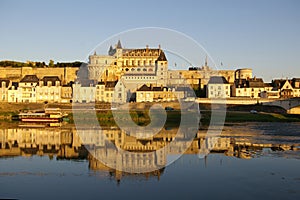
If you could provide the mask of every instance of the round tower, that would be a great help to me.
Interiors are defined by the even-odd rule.
[[[245,80],[252,78],[252,69],[248,68],[245,68],[241,69],[237,69],[235,72],[235,78],[236,80],[247,79]]]

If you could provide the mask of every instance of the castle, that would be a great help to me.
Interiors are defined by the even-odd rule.
[[[72,102],[86,103],[91,102],[109,102],[124,103],[130,101],[144,102],[163,101],[175,101],[179,99],[189,99],[189,97],[226,98],[234,97],[249,98],[285,98],[300,97],[300,79],[296,78],[289,80],[273,80],[272,83],[264,83],[262,78],[253,77],[252,73],[252,69],[248,68],[233,70],[214,70],[209,67],[207,57],[203,66],[199,67],[190,66],[187,70],[175,70],[169,69],[167,55],[160,45],[156,48],[150,48],[147,44],[145,48],[130,49],[122,47],[120,39],[114,47],[110,46],[106,55],[99,55],[95,52],[94,54],[89,56],[89,61],[80,66],[68,67],[28,66],[16,67],[12,66],[0,67],[0,82],[1,86],[0,95],[0,101],[5,102],[59,102],[63,103]],[[190,94],[186,91],[192,91]],[[189,88],[194,90],[185,89]]]

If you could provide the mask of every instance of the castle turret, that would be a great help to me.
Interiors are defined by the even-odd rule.
[[[116,46],[116,54],[117,58],[122,57],[122,50],[123,52],[122,47],[120,40],[118,40],[118,42]]]

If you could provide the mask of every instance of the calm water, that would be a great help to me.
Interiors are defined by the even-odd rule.
[[[210,144],[213,138],[205,138],[203,131],[199,133],[185,154],[172,164],[152,172],[142,173],[131,173],[121,172],[105,166],[91,155],[86,149],[97,149],[98,153],[102,154],[105,141],[93,138],[96,144],[91,145],[91,130],[81,130],[86,138],[82,139],[78,136],[79,132],[72,127],[52,128],[38,128],[20,127],[4,128],[0,130],[0,198],[37,199],[115,199],[123,198],[138,199],[164,199],[168,198],[179,199],[233,199],[237,198],[248,199],[300,199],[300,124],[294,123],[252,123],[226,126],[221,136],[214,145],[211,153],[203,159],[199,159],[198,154],[201,145]],[[114,141],[124,149],[141,152],[155,149],[167,144],[176,132],[176,128],[163,130],[162,135],[168,135],[168,137],[157,136],[150,141],[141,141],[135,140],[116,128],[108,127],[100,133],[108,136],[108,140]],[[160,164],[171,157],[176,156],[176,152],[172,152],[161,160],[157,159],[148,163]],[[110,148],[105,148],[106,156]],[[88,147],[82,146],[83,140]]]

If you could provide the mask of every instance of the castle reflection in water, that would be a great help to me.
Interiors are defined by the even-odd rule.
[[[100,170],[106,171],[113,175],[118,180],[126,174],[133,174],[140,169],[150,169],[147,172],[139,175],[159,177],[167,163],[167,155],[179,155],[178,147],[186,149],[185,154],[197,154],[202,150],[204,146],[215,153],[223,153],[227,156],[234,156],[239,158],[248,159],[259,155],[266,148],[283,151],[287,150],[292,151],[298,150],[300,145],[289,142],[269,142],[275,140],[255,140],[255,134],[251,133],[233,133],[229,131],[223,131],[220,137],[206,137],[206,130],[200,130],[191,143],[183,138],[175,138],[179,128],[164,128],[158,133],[148,138],[138,139],[132,136],[126,132],[115,127],[106,127],[101,130],[88,128],[76,130],[75,127],[52,128],[42,128],[16,127],[0,129],[0,157],[34,156],[32,155],[55,157],[58,159],[81,159],[88,160],[90,169],[95,171]],[[169,145],[172,142],[177,142],[178,148],[174,148]],[[104,160],[113,163],[113,167],[102,162]],[[119,149],[125,150],[123,154],[118,154]],[[102,157],[101,161],[97,158]],[[149,152],[155,152],[150,155]],[[132,168],[132,173],[129,172]]]

